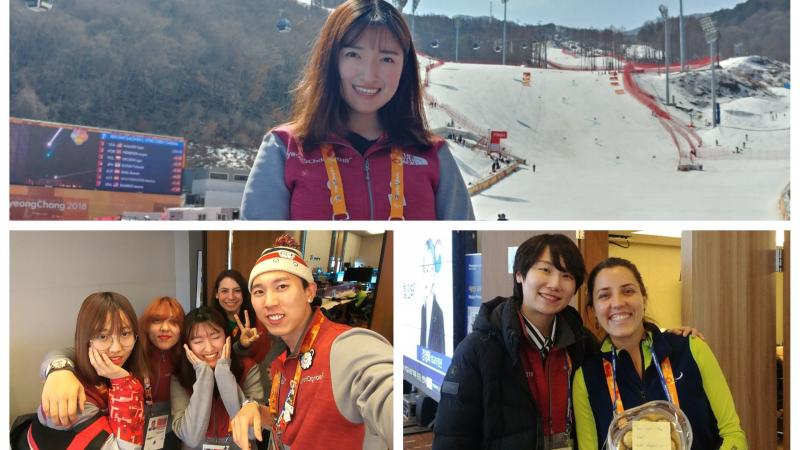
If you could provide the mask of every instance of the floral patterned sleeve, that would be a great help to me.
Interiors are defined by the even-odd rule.
[[[116,437],[120,440],[136,445],[142,445],[144,436],[144,389],[140,381],[132,376],[112,380],[109,395],[109,422]]]

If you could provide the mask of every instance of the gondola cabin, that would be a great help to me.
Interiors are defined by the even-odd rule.
[[[290,32],[292,28],[292,24],[291,23],[287,18],[284,17],[279,19],[276,25],[277,31],[283,33]]]
[[[53,0],[26,0],[26,4],[29,9],[33,11],[49,11],[53,6]]]

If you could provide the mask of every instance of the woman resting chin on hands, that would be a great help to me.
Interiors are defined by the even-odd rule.
[[[226,319],[213,308],[201,307],[189,313],[184,319],[183,346],[185,357],[181,361],[178,373],[172,379],[170,391],[174,433],[184,444],[184,449],[202,449],[206,446],[221,445],[238,450],[228,430],[230,418],[238,412],[243,401],[248,398],[263,400],[263,391],[257,364],[248,358],[231,357],[231,339],[226,334]]]

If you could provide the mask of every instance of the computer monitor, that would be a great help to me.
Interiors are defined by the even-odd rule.
[[[343,281],[351,281],[365,283],[370,283],[372,279],[373,275],[373,268],[369,267],[352,267],[347,269],[344,273],[344,277]]]

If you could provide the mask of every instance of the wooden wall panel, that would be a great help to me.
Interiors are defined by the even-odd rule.
[[[693,231],[682,233],[682,322],[702,331],[722,368],[732,392],[742,425],[752,449],[776,449],[776,406],[775,316],[774,231]]]
[[[783,338],[784,348],[783,371],[783,432],[784,430],[783,445],[783,449],[790,449],[790,406],[791,402],[790,389],[790,366],[791,355],[790,348],[790,298],[791,258],[790,231],[784,231],[784,256],[783,279]]]
[[[579,240],[579,245],[584,261],[587,273],[587,277],[578,293],[577,300],[577,304],[574,305],[579,311],[586,327],[595,334],[598,339],[602,339],[606,335],[598,323],[595,315],[589,312],[586,307],[588,300],[588,291],[587,286],[588,278],[588,274],[596,264],[607,258],[609,254],[608,231],[585,231],[582,239]]]
[[[232,258],[232,268],[241,272],[247,280],[255,262],[261,254],[263,250],[273,246],[276,239],[283,234],[287,233],[293,235],[297,242],[301,244],[302,236],[302,231],[273,231],[260,230],[256,231],[235,231],[233,235]]]
[[[342,271],[344,259],[343,260],[345,246],[348,239],[348,233],[345,231],[338,230],[340,231],[333,231],[332,244],[330,255],[334,257],[333,264],[329,268],[329,270]]]
[[[226,229],[221,231],[205,231],[205,251],[204,280],[204,289],[203,298],[206,305],[211,305],[214,298],[213,287],[216,277],[219,273],[227,268],[228,248],[228,243],[229,233]]]
[[[393,261],[393,231],[387,231],[384,236],[383,251],[382,251],[378,284],[376,291],[375,305],[370,325],[370,329],[384,336],[389,342],[393,343]]]

